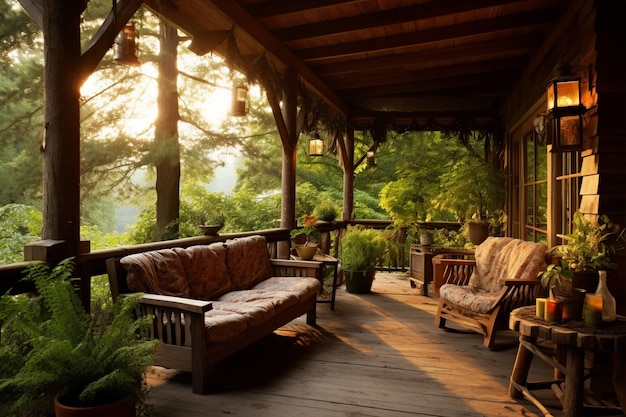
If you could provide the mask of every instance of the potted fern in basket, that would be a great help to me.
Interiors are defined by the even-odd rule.
[[[135,313],[140,297],[122,297],[114,304],[94,306],[92,315],[84,310],[70,277],[74,267],[70,259],[51,269],[45,264],[30,268],[27,279],[33,279],[39,297],[18,299],[3,295],[3,305],[11,304],[11,308],[3,311],[0,316],[3,328],[0,344],[0,360],[15,358],[19,352],[19,369],[0,368],[0,397],[4,404],[0,411],[10,415],[28,415],[49,414],[54,407],[57,416],[71,415],[77,417],[82,409],[88,416],[113,415],[117,417],[137,415],[146,410],[144,401],[147,388],[142,378],[147,369],[152,365],[158,341],[143,339],[140,334],[150,323],[144,318],[136,318]]]

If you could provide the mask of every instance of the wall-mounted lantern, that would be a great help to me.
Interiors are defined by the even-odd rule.
[[[310,137],[309,140],[309,155],[312,156],[323,156],[324,144],[323,140],[320,137],[319,133],[315,132],[314,136]]]
[[[115,41],[117,48],[117,55],[114,60],[120,65],[133,66],[141,65],[136,54],[136,34],[134,24],[128,23],[118,35]]]
[[[581,104],[580,78],[573,75],[571,67],[563,62],[555,70],[555,76],[549,83],[547,87],[547,112],[545,118],[545,122],[548,127],[549,141],[552,145],[552,152],[568,152],[582,150],[583,142],[583,116],[586,111],[585,105]]]
[[[231,115],[237,117],[241,117],[246,116],[246,102],[248,90],[247,86],[243,84],[237,84],[232,87],[232,94]]]

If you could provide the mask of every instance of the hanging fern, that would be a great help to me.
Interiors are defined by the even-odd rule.
[[[0,346],[0,354],[11,355],[19,345],[23,358],[18,371],[0,368],[0,399],[8,398],[11,402],[0,410],[6,413],[40,413],[50,411],[55,395],[71,406],[95,406],[121,398],[133,404],[142,404],[146,391],[142,378],[146,370],[153,362],[158,340],[150,341],[140,338],[140,331],[150,324],[150,317],[136,319],[135,313],[140,296],[121,298],[112,306],[95,306],[92,314],[88,314],[83,308],[70,277],[74,268],[72,260],[65,260],[52,269],[46,266],[37,266],[30,269],[27,279],[33,279],[39,295],[36,299],[15,303],[11,312],[0,315],[0,320],[3,324]],[[4,296],[2,303],[10,303],[10,296]]]

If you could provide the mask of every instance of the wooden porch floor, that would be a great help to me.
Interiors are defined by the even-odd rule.
[[[205,396],[192,394],[189,374],[158,368],[149,376],[149,383],[153,386],[149,399],[157,415],[171,417],[221,417],[225,415],[250,417],[309,416],[323,417],[348,416],[394,417],[419,416],[466,417],[489,416],[542,416],[530,402],[512,400],[508,394],[508,381],[516,352],[515,348],[499,351],[491,351],[483,347],[481,335],[446,332],[433,326],[437,300],[419,295],[418,290],[410,287],[406,274],[378,272],[371,295],[355,295],[347,293],[344,287],[338,289],[335,311],[331,311],[329,304],[318,304],[318,328],[307,326],[303,318],[297,319],[273,334],[224,361],[215,370],[216,392]],[[550,377],[551,370],[533,365],[530,379]],[[511,342],[517,336],[504,334]]]

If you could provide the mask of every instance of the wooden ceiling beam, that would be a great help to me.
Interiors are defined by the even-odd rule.
[[[353,119],[358,123],[364,119],[373,120],[386,120],[403,119],[408,120],[422,118],[436,119],[437,118],[449,118],[453,117],[456,119],[497,119],[498,115],[496,109],[477,109],[471,110],[455,111],[453,116],[447,111],[429,110],[427,107],[422,110],[402,112],[398,111],[383,112],[379,111],[373,111],[361,109],[354,109]]]
[[[330,6],[335,6],[345,4],[363,2],[368,0],[309,0],[305,1],[283,0],[271,0],[248,5],[245,6],[246,11],[256,18],[262,19],[286,14],[302,12],[310,10],[318,9]]]
[[[342,90],[338,93],[346,100],[368,97],[385,97],[397,95],[409,95],[446,92],[447,93],[457,91],[457,93],[462,94],[460,89],[471,88],[480,88],[480,86],[487,86],[500,84],[509,86],[514,84],[517,76],[519,75],[517,71],[507,71],[499,73],[487,73],[469,77],[458,77],[435,80],[420,81],[381,86],[372,86],[368,88],[358,88]]]
[[[463,64],[416,71],[402,71],[384,72],[368,71],[363,75],[359,74],[357,75],[353,74],[347,77],[326,82],[333,89],[339,91],[352,89],[367,88],[374,86],[384,86],[405,83],[422,82],[426,82],[456,78],[465,78],[469,77],[469,83],[473,79],[484,74],[510,72],[511,69],[514,75],[519,67],[525,65],[528,61],[528,57],[517,57],[513,59],[495,60],[467,64]]]
[[[391,50],[395,48],[410,47],[428,43],[471,36],[482,35],[493,32],[510,30],[518,28],[554,23],[558,17],[558,9],[553,7],[539,11],[528,12],[501,17],[443,27],[429,30],[351,42],[297,50],[296,54],[303,62],[311,62],[333,58],[370,53],[376,51]]]
[[[274,55],[286,65],[295,70],[306,83],[321,96],[324,97],[327,103],[338,111],[344,114],[348,114],[350,110],[342,100],[307,66],[302,62],[284,45],[273,36],[263,25],[246,11],[238,2],[230,0],[210,0],[218,8],[233,22],[242,30],[246,32],[268,51]]]
[[[417,21],[489,7],[498,6],[504,4],[519,1],[517,0],[475,0],[471,1],[444,0],[412,6],[397,8],[321,22],[314,22],[303,25],[281,29],[273,32],[276,37],[284,42],[288,42],[340,34],[355,31],[366,30],[379,27],[399,25],[404,23]],[[250,12],[257,17],[255,13]]]
[[[480,56],[487,56],[500,53],[515,54],[526,54],[529,50],[540,46],[544,35],[537,33],[533,33],[509,38],[505,38],[441,48],[435,48],[413,53],[387,55],[380,57],[361,59],[311,66],[312,70],[322,78],[331,77],[335,75],[361,71],[365,68],[374,68],[382,70],[408,64],[413,62],[418,63],[427,62],[431,65],[441,61],[449,61],[451,56],[455,59],[463,59]]]
[[[40,29],[43,29],[43,7],[42,0],[19,0],[19,2],[27,13]]]

